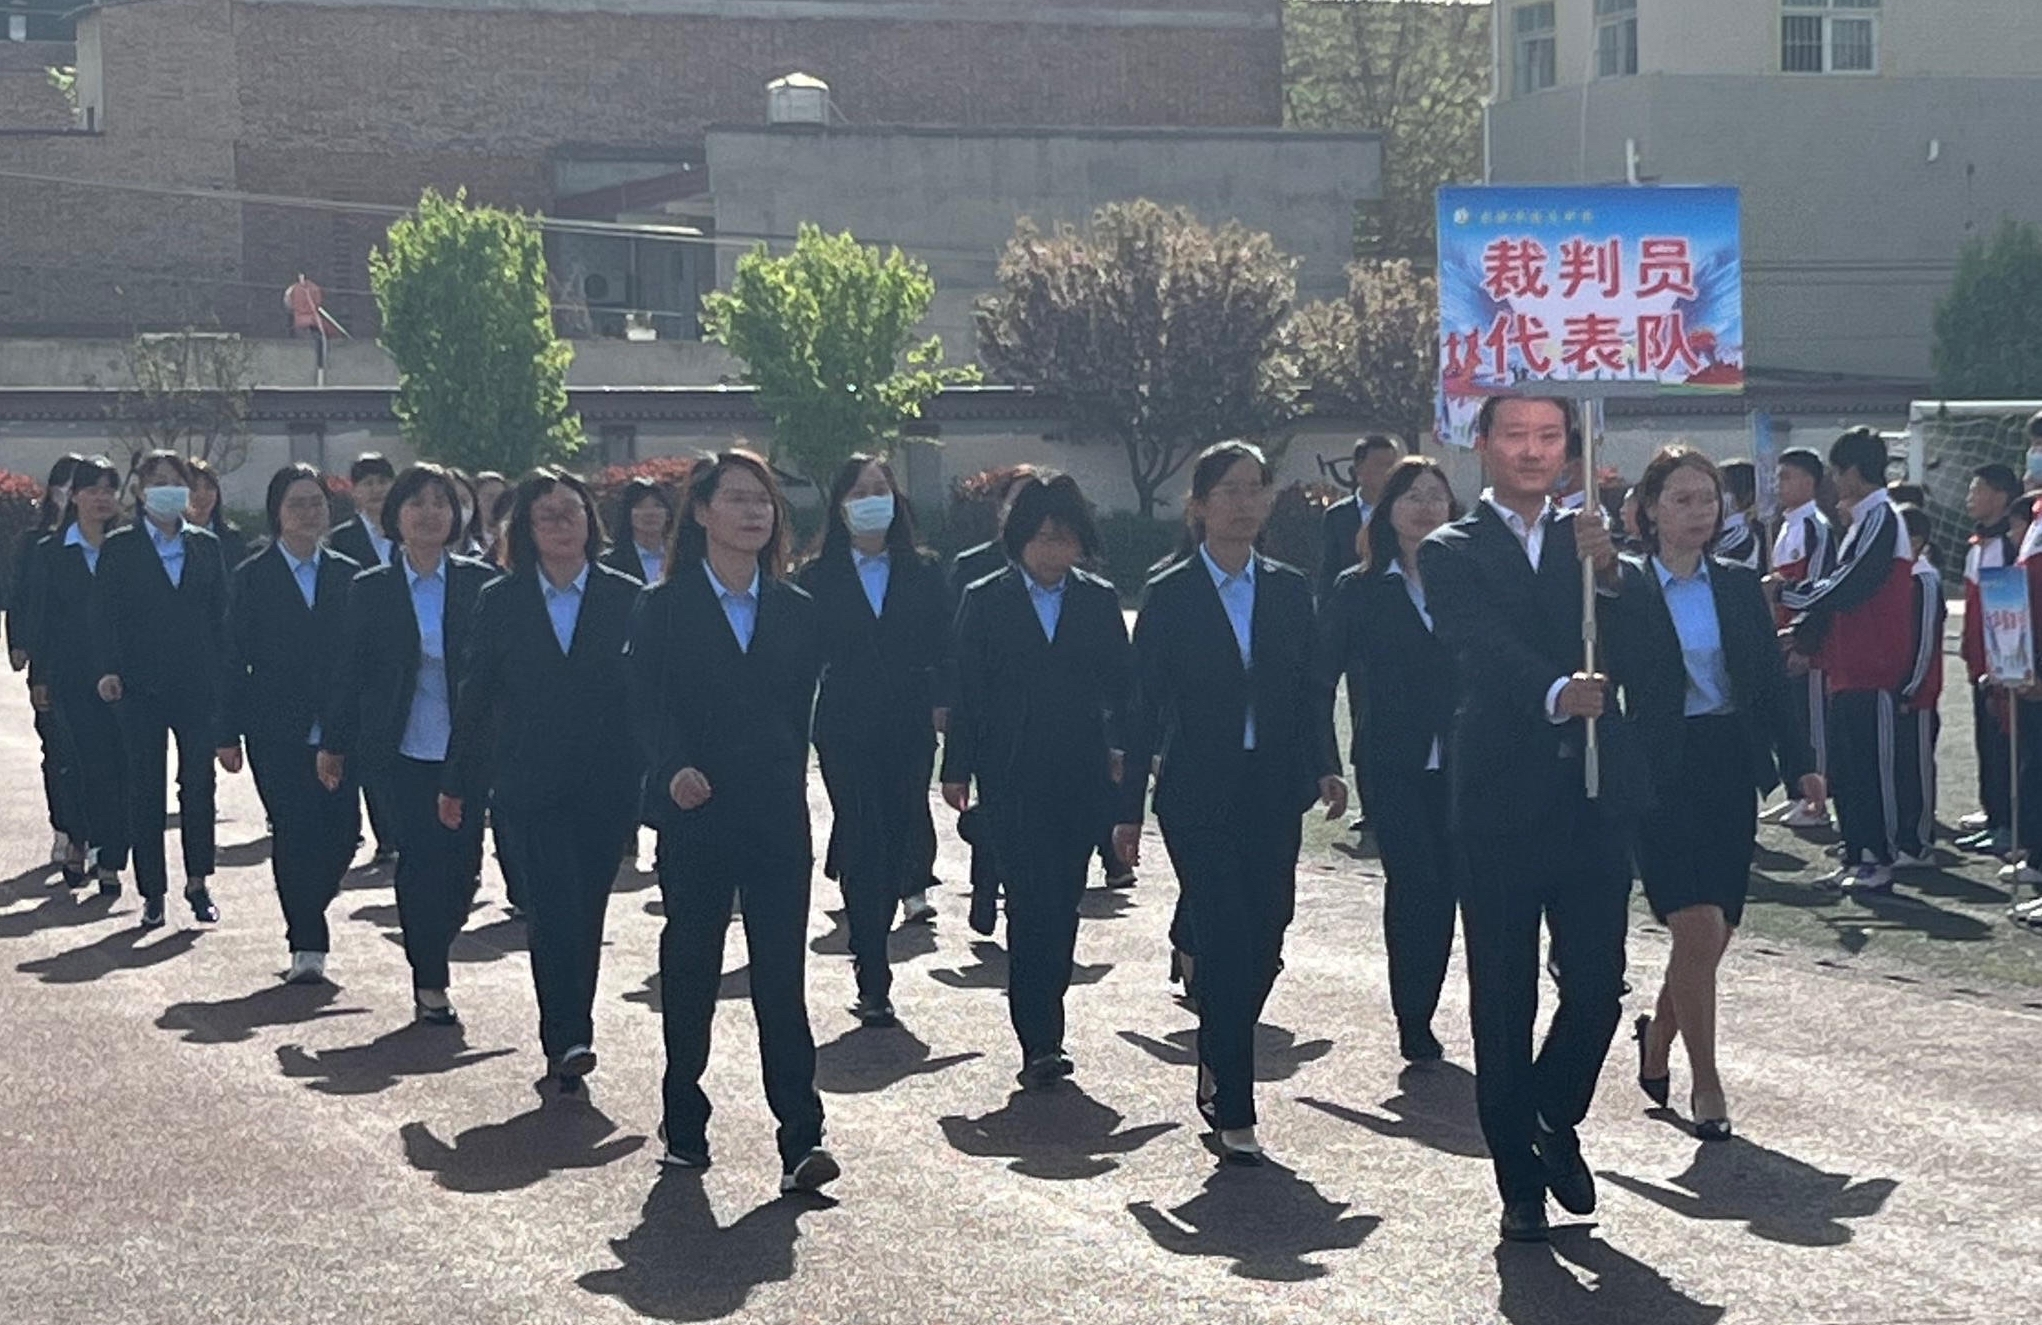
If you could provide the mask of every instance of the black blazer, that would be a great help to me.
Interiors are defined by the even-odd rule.
[[[48,684],[61,694],[91,695],[104,671],[97,643],[103,632],[99,614],[99,584],[79,548],[64,545],[59,537],[52,535],[39,540],[32,548],[24,597],[10,612],[11,644],[29,652],[28,680],[31,686]]]
[[[958,611],[953,641],[959,683],[946,734],[941,779],[945,784],[977,781],[983,801],[1048,805],[1106,826],[1112,807],[1110,752],[1121,745],[1117,732],[1128,703],[1132,657],[1118,596],[1111,584],[1079,569],[1068,574],[1054,642],[1046,638],[1028,593],[1025,570],[1013,567],[971,584]]]
[[[627,576],[643,587],[646,582],[643,565],[634,542],[628,537],[615,543],[602,554],[599,565]]]
[[[1331,600],[1338,578],[1344,570],[1357,564],[1356,540],[1361,524],[1358,496],[1351,494],[1327,507],[1322,520],[1322,549],[1316,584],[1319,601],[1323,603]]]
[[[393,549],[393,562],[361,571],[352,582],[348,599],[346,641],[332,681],[335,693],[327,708],[330,720],[323,727],[322,749],[354,760],[361,774],[371,775],[395,765],[409,716],[420,662],[420,642],[403,552]],[[469,558],[448,555],[443,637],[450,692],[458,682],[480,590],[498,575],[495,568]]]
[[[380,561],[364,524],[363,517],[358,515],[330,529],[326,538],[327,545],[335,551],[349,558],[365,569],[371,569],[387,563]],[[393,558],[401,554],[393,544],[392,553]]]
[[[1707,566],[1736,717],[1744,733],[1754,787],[1763,796],[1786,781],[1792,787],[1815,766],[1800,708],[1789,701],[1790,684],[1775,636],[1773,615],[1754,572],[1718,559]],[[1655,569],[1639,558],[1622,559],[1620,592],[1602,614],[1612,625],[1607,669],[1624,693],[1624,725],[1634,731],[1650,771],[1655,798],[1674,796],[1681,785],[1686,674],[1679,639]]]
[[[795,580],[815,601],[825,652],[825,664],[814,719],[814,742],[819,751],[884,743],[934,751],[933,707],[948,700],[949,634],[954,612],[942,568],[929,553],[892,554],[881,614],[874,616],[849,550],[826,551],[800,568]]]
[[[1453,657],[1418,612],[1401,574],[1353,567],[1339,575],[1332,598],[1321,605],[1317,670],[1321,684],[1332,686],[1343,674],[1347,681],[1353,733],[1352,761],[1362,769],[1370,789],[1408,781],[1425,770],[1435,739],[1440,743],[1443,764],[1455,700]]]
[[[723,848],[811,857],[806,789],[810,717],[824,654],[816,604],[802,588],[782,580],[761,576],[756,624],[749,651],[741,651],[707,573],[697,562],[641,594],[629,635],[632,710],[646,765],[645,821],[690,843],[715,843]],[[668,793],[672,777],[686,766],[698,769],[711,783],[712,799],[694,811],[681,811]]]
[[[581,803],[628,819],[634,811],[640,782],[624,652],[631,616],[641,588],[637,580],[600,565],[590,567],[568,652],[563,654],[555,637],[538,573],[514,573],[493,581],[481,591],[460,672],[449,756],[443,772],[443,790],[462,797],[490,787],[493,804],[509,809],[534,809]]]
[[[32,654],[34,650],[37,610],[36,597],[38,590],[37,580],[43,569],[39,549],[44,539],[50,536],[48,529],[32,528],[22,531],[16,539],[9,565],[9,579],[5,609],[5,631],[8,650]]]
[[[233,600],[229,611],[230,661],[225,713],[229,733],[256,743],[302,746],[314,724],[331,725],[326,706],[332,698],[334,671],[346,645],[348,595],[359,566],[330,548],[319,551],[315,572],[314,605],[308,609],[280,546],[274,546],[243,563],[233,574]]]
[[[965,592],[972,584],[1005,570],[1010,563],[1003,543],[998,538],[964,550],[954,557],[949,572],[949,589],[953,599],[961,603]]]
[[[178,699],[218,724],[229,664],[227,633],[228,583],[219,543],[211,532],[188,524],[181,533],[185,557],[179,584],[173,587],[145,524],[131,524],[109,531],[101,550],[96,578],[103,610],[96,612],[98,654],[104,673],[120,675],[125,693]],[[232,736],[222,728],[217,736]]]
[[[1318,797],[1318,780],[1342,771],[1332,721],[1333,686],[1314,673],[1315,623],[1311,588],[1302,571],[1255,553],[1255,596],[1251,627],[1252,669],[1244,669],[1232,627],[1202,555],[1192,554],[1152,578],[1133,636],[1138,675],[1127,729],[1126,772],[1120,787],[1119,823],[1140,823],[1151,758],[1159,761],[1153,807],[1161,819],[1224,819],[1234,808],[1247,707],[1252,696],[1255,714],[1257,762],[1278,771],[1289,799],[1301,815]]]
[[[1582,784],[1583,721],[1550,722],[1544,705],[1551,684],[1581,668],[1581,570],[1575,547],[1574,510],[1557,511],[1547,522],[1539,568],[1534,571],[1516,537],[1488,502],[1480,501],[1471,513],[1433,533],[1419,549],[1419,561],[1436,632],[1455,660],[1459,693],[1447,758],[1456,825],[1462,831],[1489,836],[1537,837],[1559,822],[1566,795]],[[1636,816],[1649,794],[1648,774],[1622,723],[1605,720],[1598,724],[1604,809],[1622,819]],[[1607,646],[1612,635],[1606,601],[1599,604],[1600,636]]]

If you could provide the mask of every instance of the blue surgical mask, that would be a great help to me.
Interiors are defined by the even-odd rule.
[[[861,536],[882,533],[890,528],[895,515],[895,501],[891,492],[871,496],[847,499],[843,504],[846,523],[852,534]]]
[[[174,517],[182,516],[189,504],[190,489],[184,486],[164,485],[145,488],[142,493],[143,506],[148,514],[156,519],[166,521]]]

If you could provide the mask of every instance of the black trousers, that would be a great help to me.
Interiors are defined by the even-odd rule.
[[[2037,844],[2042,844],[2042,701],[2019,699],[2018,727],[2017,774],[2019,781],[2018,835],[2022,850],[2031,862],[2042,859],[2042,851],[2038,851]]]
[[[1233,776],[1232,813],[1223,818],[1183,819],[1159,815],[1159,826],[1181,889],[1181,905],[1194,938],[1199,1018],[1197,1057],[1214,1077],[1214,1125],[1223,1130],[1254,1126],[1254,1033],[1279,968],[1285,933],[1294,913],[1296,866],[1301,843],[1301,808],[1294,804],[1286,782],[1245,751]]]
[[[1789,677],[1790,700],[1802,722],[1802,729],[1808,732],[1817,772],[1833,779],[1830,738],[1832,728],[1831,705],[1823,672],[1811,669],[1804,677]],[[1788,788],[1789,800],[1798,797],[1798,789]]]
[[[1862,855],[1890,866],[1900,826],[1898,792],[1895,782],[1897,739],[1896,694],[1888,691],[1860,690],[1838,692],[1829,697],[1830,774],[1846,865],[1856,863]]]
[[[138,889],[145,898],[163,897],[167,892],[166,817],[167,750],[170,739],[177,744],[180,829],[184,870],[188,881],[204,881],[215,871],[216,820],[214,718],[209,705],[183,696],[143,694],[129,691],[116,706],[126,754],[127,823]]]
[[[271,870],[285,921],[285,937],[289,952],[329,952],[330,936],[326,913],[354,856],[359,828],[358,788],[351,777],[330,793],[316,776],[316,748],[303,743],[249,740],[248,758],[255,785],[272,828]]]
[[[1940,730],[1940,715],[1932,709],[1911,710],[1903,707],[1895,714],[1894,773],[1897,815],[1896,849],[1920,857],[1934,844],[1936,821],[1936,746]]]
[[[1047,807],[1023,801],[992,805],[1006,896],[1006,943],[1009,964],[1008,995],[1010,1018],[1024,1061],[1063,1051],[1066,1028],[1065,1001],[1070,983],[1079,923],[1079,909],[1097,836],[1097,813],[1066,807]]]
[[[117,708],[100,700],[91,685],[53,688],[53,699],[75,754],[84,836],[97,851],[97,866],[117,871],[127,867],[130,845],[127,797],[127,758]]]
[[[481,862],[483,815],[469,808],[459,830],[450,831],[441,824],[436,811],[443,763],[398,756],[377,780],[396,829],[398,857],[394,886],[407,959],[411,967],[414,989],[444,990],[450,986],[449,954],[474,901]]]
[[[934,749],[922,743],[900,746],[832,744],[818,759],[832,808],[831,863],[843,895],[859,996],[884,1001],[892,987],[887,941],[901,898],[929,886],[934,857],[934,829],[927,795]]]
[[[1981,684],[1972,684],[1971,691],[1974,725],[1973,731],[1978,770],[1979,805],[1987,817],[1989,830],[1998,831],[2011,827],[2011,770],[2008,731],[1994,713],[1991,700],[1992,688]]]
[[[63,833],[81,848],[88,838],[81,770],[78,763],[80,755],[61,709],[53,702],[49,708],[34,713],[34,725],[39,739],[41,758],[40,768],[49,823],[54,831]]]
[[[375,848],[379,851],[388,848],[394,849],[397,837],[397,830],[394,817],[384,804],[384,796],[380,785],[373,781],[362,784],[361,793]]]
[[[1478,1113],[1503,1200],[1539,1199],[1544,1193],[1543,1170],[1531,1147],[1536,1116],[1556,1130],[1578,1125],[1588,1112],[1597,1078],[1621,1015],[1630,874],[1628,834],[1605,824],[1600,808],[1577,793],[1567,797],[1552,829],[1526,838],[1463,834],[1462,917],[1470,982]],[[1544,1040],[1534,1053],[1533,1034],[1538,1002],[1541,921],[1550,937],[1551,966],[1558,986],[1558,1004]]]
[[[517,852],[510,847],[511,830],[507,828],[502,810],[492,802],[488,807],[489,831],[493,852],[505,881],[506,901],[521,912],[529,910],[529,889],[527,885],[525,867]],[[621,840],[618,850],[621,857]]]
[[[1437,1008],[1448,965],[1455,930],[1456,856],[1449,818],[1449,788],[1443,772],[1421,771],[1407,777],[1374,779],[1376,814],[1373,820],[1386,878],[1383,916],[1392,1009],[1402,1038],[1427,1032]]]
[[[539,1042],[549,1061],[557,1061],[570,1047],[595,1045],[593,1017],[607,907],[625,839],[634,826],[632,804],[569,804],[542,808],[524,808],[494,819],[506,863],[514,862],[521,873],[532,972],[539,1015]]]
[[[823,1141],[823,1107],[814,1085],[815,1049],[805,1003],[804,974],[812,860],[805,851],[764,854],[755,839],[715,843],[662,828],[656,863],[666,918],[660,945],[660,973],[667,1066],[663,1085],[665,1126],[670,1146],[706,1151],[706,1129],[713,1107],[699,1083],[708,1063],[724,945],[734,890],[742,889],[752,1008],[758,1029],[766,1098],[778,1124],[775,1138],[784,1170]]]

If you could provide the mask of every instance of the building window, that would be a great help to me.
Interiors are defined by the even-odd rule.
[[[637,458],[637,433],[635,424],[605,424],[600,426],[599,439],[599,449],[600,463],[606,466],[627,465],[635,462]]]
[[[1637,17],[1637,0],[1595,0],[1594,11],[1596,18],[1596,71],[1599,78],[1633,75],[1638,72]]]
[[[1781,19],[1781,71],[1788,73],[1874,73],[1878,68],[1877,27],[1881,0],[1783,0],[1784,10]]]
[[[1512,10],[1513,68],[1513,95],[1523,95],[1553,87],[1557,80],[1555,3],[1551,0],[1519,5]]]

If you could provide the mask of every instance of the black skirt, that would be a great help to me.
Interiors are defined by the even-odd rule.
[[[1755,846],[1757,801],[1742,724],[1731,715],[1698,715],[1683,721],[1681,774],[1675,790],[1659,798],[1640,826],[1637,843],[1639,871],[1651,911],[1662,923],[1674,912],[1696,905],[1717,905],[1733,927],[1741,922]]]

